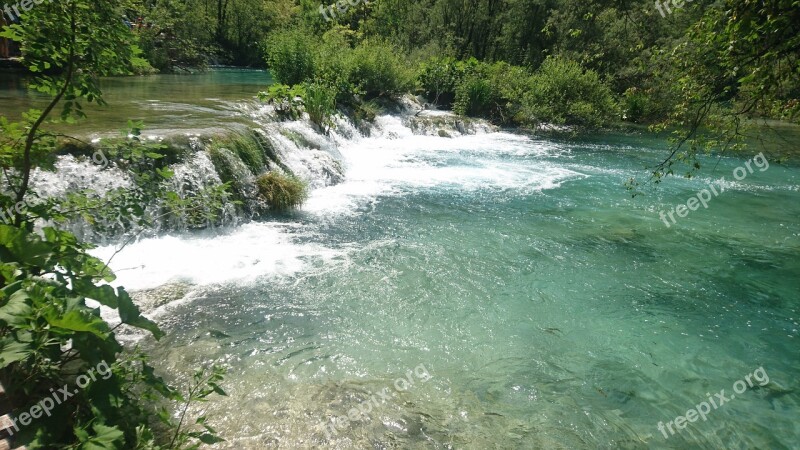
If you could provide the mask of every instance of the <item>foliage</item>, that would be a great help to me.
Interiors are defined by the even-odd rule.
[[[319,81],[307,82],[303,84],[303,92],[304,90],[303,101],[304,107],[312,123],[316,124],[319,128],[325,132],[333,125],[332,117],[335,112],[335,103],[336,93],[333,88]]]
[[[456,89],[453,109],[456,113],[467,116],[482,117],[489,118],[496,115],[499,109],[499,105],[502,101],[498,91],[494,89],[490,80],[480,73],[471,73],[464,78]]]
[[[282,211],[294,208],[301,205],[306,199],[308,194],[308,189],[307,184],[298,178],[292,175],[286,175],[273,171],[260,176],[257,180],[257,184],[260,197],[267,203],[269,207],[275,210]]]
[[[333,88],[336,94],[335,104],[340,105],[354,105],[360,103],[357,99],[364,95],[359,86],[359,81],[353,75],[353,45],[356,37],[346,29],[338,26],[322,34],[321,43],[317,46],[315,54],[315,70],[314,79],[309,81],[320,81]]]
[[[665,89],[651,88],[639,89],[641,88],[631,87],[624,92],[621,99],[622,119],[628,121],[635,123],[653,123],[664,119],[669,113],[669,104],[663,97]]]
[[[140,41],[146,57],[152,65],[163,71],[174,71],[206,67],[211,61],[244,66],[262,66],[260,47],[268,32],[286,23],[297,11],[294,0],[273,0],[269,2],[258,0],[227,0],[215,2],[204,0],[163,0],[154,2],[135,0],[126,5],[127,17]]]
[[[264,45],[267,64],[273,76],[281,83],[289,85],[296,85],[313,78],[315,69],[314,64],[314,41],[311,35],[298,28],[292,28],[273,32],[268,36]]]
[[[671,147],[666,157],[652,167],[650,181],[660,182],[664,177],[680,173],[690,178],[701,166],[696,156],[705,152],[738,152],[745,148],[748,140],[764,138],[748,129],[753,119],[769,117],[798,122],[800,117],[800,39],[795,30],[800,14],[796,2],[785,0],[770,2],[742,2],[729,0],[703,9],[701,18],[689,24],[685,36],[677,40],[670,52],[660,55],[667,63],[657,81],[661,87],[654,92],[668,91],[667,101],[657,99],[657,104],[668,108],[662,119],[651,127],[656,131],[672,130]],[[634,190],[640,182],[633,178],[627,186]],[[768,156],[780,161],[786,154],[776,153]]]
[[[493,64],[479,63],[473,60],[467,62],[464,77],[458,85],[455,92],[454,111],[460,114],[487,118],[495,122],[503,124],[510,124],[519,119],[520,102],[529,84],[530,75],[524,68],[516,67],[504,62],[498,62]]]
[[[103,262],[86,253],[91,247],[78,241],[73,234],[46,226],[40,235],[22,228],[0,224],[0,278],[3,287],[0,291],[0,378],[13,404],[20,410],[26,410],[53,393],[54,388],[76,383],[75,376],[105,364],[108,374],[91,382],[83,389],[77,389],[48,415],[20,428],[17,440],[31,449],[90,445],[102,449],[133,448],[140,444],[140,427],[146,426],[149,417],[156,417],[152,401],[157,398],[174,401],[197,401],[192,395],[186,398],[155,376],[144,358],[138,355],[138,364],[127,364],[122,348],[109,324],[101,318],[99,308],[87,306],[87,298],[117,312],[122,324],[146,330],[159,339],[163,334],[157,325],[142,315],[124,288],[114,288],[101,282],[113,282],[114,276]],[[182,440],[217,438],[211,429],[202,438],[173,427]],[[224,395],[223,391],[214,389],[219,377],[208,379],[205,386]]]
[[[34,76],[30,88],[53,97],[42,111],[32,110],[25,115],[24,124],[14,126],[6,122],[0,123],[3,129],[17,135],[17,140],[8,139],[1,144],[0,157],[11,162],[20,175],[18,179],[12,181],[11,191],[15,193],[15,203],[23,202],[29,189],[30,175],[38,156],[52,154],[55,142],[50,135],[41,132],[41,127],[58,105],[62,106],[61,116],[62,120],[73,120],[84,116],[79,99],[104,104],[97,79],[102,76],[125,73],[134,54],[130,32],[119,19],[121,12],[118,7],[109,2],[94,3],[87,0],[76,0],[69,2],[44,3],[31,10],[26,16],[23,24],[11,24],[4,28],[0,36],[20,42],[23,55],[22,63]],[[21,214],[17,214],[15,220],[16,225],[22,224]],[[21,151],[17,152],[20,139],[22,139]],[[15,153],[18,157],[8,157]]]
[[[356,47],[350,57],[351,67],[349,72],[351,84],[358,86],[367,100],[380,97],[386,97],[390,98],[406,92],[413,87],[414,74],[404,59],[399,49],[389,44],[379,41],[365,41]]]
[[[149,227],[151,223],[146,212],[147,206],[166,195],[164,182],[174,175],[167,167],[166,145],[156,142],[149,142],[141,137],[141,123],[129,122],[129,129],[123,132],[123,138],[101,141],[88,149],[93,150],[92,157],[94,164],[102,164],[105,169],[115,167],[127,174],[132,184],[129,188],[117,188],[105,192],[83,191],[70,191],[65,198],[52,198],[38,206],[29,208],[41,218],[46,219],[61,225],[66,225],[79,219],[84,223],[91,225],[96,233],[107,238],[121,235],[136,228]],[[33,216],[27,220],[34,220],[38,216]]]
[[[267,91],[260,92],[258,96],[260,100],[264,101],[273,107],[275,112],[281,120],[298,120],[302,115],[302,107],[303,103],[302,98],[305,92],[302,85],[288,86],[287,84],[272,84]]]
[[[421,64],[418,77],[419,83],[428,99],[436,105],[444,107],[451,107],[455,99],[457,89],[468,73],[472,72],[478,63],[477,59],[471,58],[466,61],[459,61],[452,57],[434,57]]]
[[[208,388],[194,389],[187,398],[161,381],[140,353],[126,351],[116,339],[115,330],[121,325],[150,332],[158,340],[163,334],[156,324],[142,315],[125,289],[108,285],[115,279],[105,263],[86,253],[91,247],[60,227],[83,212],[103,207],[115,212],[117,219],[144,221],[143,192],[159,186],[172,175],[160,162],[169,158],[161,145],[140,140],[140,124],[131,124],[125,138],[100,151],[108,164],[112,160],[132,177],[134,188],[105,195],[73,193],[67,201],[40,198],[29,186],[33,169],[52,170],[58,139],[43,128],[60,105],[62,120],[71,121],[83,117],[81,101],[103,103],[98,81],[101,76],[127,72],[136,53],[129,30],[120,20],[122,10],[117,2],[74,0],[62,2],[44,2],[27,12],[24,22],[6,27],[1,35],[22,43],[23,64],[35,75],[29,86],[52,97],[43,110],[30,110],[19,123],[0,117],[0,163],[7,175],[0,193],[0,206],[5,210],[14,206],[13,218],[0,226],[0,379],[17,411],[29,410],[36,420],[19,430],[17,443],[32,449],[67,448],[115,449],[122,448],[164,448],[151,429],[151,418],[159,417],[153,409],[155,397],[167,402],[199,401],[210,389],[218,394],[219,369],[212,369],[213,376],[198,380]],[[174,437],[168,448],[179,442],[189,447],[218,439],[213,429],[189,430],[168,420]],[[62,400],[45,418],[33,413],[36,403],[52,395],[55,389],[76,384],[81,388]],[[81,385],[76,376],[103,364],[109,369],[106,376]],[[91,300],[118,314],[121,323],[113,327],[100,316],[100,309]]]
[[[221,148],[227,148],[237,155],[242,162],[255,174],[260,173],[264,170],[266,162],[264,153],[258,140],[252,134],[234,134],[218,139],[213,142],[213,146]]]
[[[376,117],[381,111],[381,106],[374,100],[372,101],[363,102],[356,105],[353,111],[352,118],[355,124],[359,126],[366,123],[370,123],[374,121]]]
[[[205,187],[192,191],[173,192],[172,171],[167,167],[182,160],[184,150],[173,144],[148,140],[141,137],[142,124],[130,122],[129,129],[123,131],[123,137],[118,139],[103,139],[93,144],[72,140],[59,146],[59,152],[69,152],[78,157],[86,157],[103,170],[120,170],[130,182],[129,186],[98,192],[91,190],[68,192],[64,198],[55,197],[39,202],[28,202],[29,221],[40,217],[67,228],[73,225],[90,225],[92,233],[97,237],[109,239],[151,228],[157,223],[165,224],[172,229],[195,228],[219,223],[226,207],[230,202],[230,186],[223,184]],[[246,141],[236,147],[244,154]]]
[[[419,68],[419,82],[427,99],[446,108],[454,105],[457,88],[461,87],[460,111],[470,110],[498,121],[515,123],[548,120],[590,124],[607,123],[620,117],[639,123],[658,123],[660,128],[686,128],[691,137],[675,139],[675,148],[686,146],[687,154],[710,148],[722,149],[742,131],[738,127],[748,119],[766,117],[797,121],[800,105],[797,34],[798,10],[795,0],[748,2],[725,0],[714,3],[687,2],[664,18],[651,3],[598,0],[445,0],[360,2],[326,21],[320,11],[320,3],[308,0],[228,0],[210,4],[204,0],[174,0],[153,3],[184,5],[158,21],[176,24],[173,32],[178,40],[196,36],[205,46],[225,48],[231,59],[253,61],[253,42],[266,42],[267,61],[281,82],[291,85],[320,80],[336,91],[336,106],[356,110],[364,99],[393,96],[412,89],[404,69]],[[610,108],[605,98],[595,98],[588,102],[572,100],[569,109],[550,104],[532,105],[533,98],[562,95],[541,89],[526,100],[506,97],[493,74],[471,72],[462,65],[471,58],[490,65],[500,61],[527,71],[537,70],[549,58],[573,62],[600,79],[620,101],[621,109]],[[699,128],[725,132],[727,137],[692,144]],[[170,17],[183,17],[184,27]],[[675,151],[667,160],[683,152]]]
[[[528,120],[534,123],[540,122],[597,127],[608,123],[616,114],[617,107],[610,89],[594,71],[583,69],[578,63],[560,58],[548,58],[530,80],[530,88],[523,100],[523,112]]]
[[[168,448],[199,447],[199,443],[206,444],[213,444],[225,441],[220,438],[215,430],[207,424],[207,416],[203,415],[196,418],[194,424],[200,426],[200,431],[184,431],[183,426],[190,404],[198,402],[205,402],[210,395],[215,393],[224,396],[228,395],[218,384],[224,379],[225,369],[215,365],[209,368],[204,368],[195,372],[192,378],[192,383],[189,388],[187,396],[180,396],[178,400],[184,403],[178,424],[174,426],[174,433]],[[162,409],[160,416],[163,422],[169,425],[173,425],[169,417],[168,409]]]
[[[233,199],[231,183],[224,183],[208,186],[203,186],[198,190],[187,194],[168,191],[164,194],[162,215],[170,230],[180,229],[184,227],[190,229],[204,229],[221,224],[224,217],[224,212],[226,205],[236,206],[241,203]]]

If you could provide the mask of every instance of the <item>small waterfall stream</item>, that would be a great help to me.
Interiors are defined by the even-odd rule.
[[[87,216],[74,220],[66,226],[80,238],[103,244],[114,243],[126,235],[156,235],[160,233],[237,225],[262,215],[269,210],[257,194],[256,179],[262,174],[272,170],[296,176],[304,181],[311,190],[337,185],[345,179],[346,165],[338,148],[343,144],[364,138],[364,134],[395,139],[403,135],[422,135],[448,137],[491,132],[493,127],[481,122],[464,120],[450,114],[436,111],[426,111],[424,115],[418,114],[422,108],[412,97],[403,100],[390,117],[392,121],[379,120],[360,129],[344,116],[336,116],[334,129],[324,134],[308,120],[277,121],[270,107],[256,101],[237,103],[241,117],[249,120],[249,124],[238,124],[226,129],[213,129],[206,132],[165,131],[143,136],[147,141],[164,143],[178,159],[167,167],[174,175],[160,185],[163,190],[176,193],[179,198],[191,205],[191,213],[170,214],[163,199],[154,197],[144,205],[149,225],[141,227],[112,214],[107,217]],[[136,187],[133,174],[118,163],[106,157],[96,139],[91,157],[85,148],[78,154],[66,154],[58,157],[55,172],[37,170],[33,177],[33,187],[43,198],[64,197],[70,193],[90,190],[101,196],[116,190],[129,190]],[[220,203],[213,193],[226,183],[232,192]]]

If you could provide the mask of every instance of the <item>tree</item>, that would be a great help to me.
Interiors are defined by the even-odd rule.
[[[652,174],[657,183],[664,176],[674,174],[673,165],[678,162],[687,162],[691,171],[701,168],[696,158],[699,152],[714,150],[722,152],[741,150],[749,138],[757,137],[761,130],[749,135],[747,124],[750,119],[762,117],[774,117],[797,122],[800,118],[800,37],[796,30],[796,24],[800,22],[800,10],[796,0],[749,1],[745,0],[728,0],[718,7],[708,7],[701,19],[690,27],[685,37],[676,47],[670,60],[677,71],[670,74],[677,84],[677,100],[671,115],[659,128],[678,127],[668,156],[654,168]],[[770,155],[778,158],[783,155]]]
[[[4,167],[17,169],[18,179],[11,180],[9,188],[15,195],[14,204],[24,203],[29,187],[31,172],[39,162],[37,158],[46,158],[54,149],[53,135],[42,132],[42,127],[61,103],[61,119],[68,120],[83,117],[81,100],[104,104],[98,82],[98,77],[127,72],[134,53],[130,32],[123,22],[120,6],[107,1],[72,0],[39,4],[24,16],[22,24],[13,24],[6,27],[0,35],[20,43],[25,67],[35,75],[29,87],[53,97],[42,111],[30,110],[26,116],[20,151],[17,135],[24,127],[11,127],[7,124],[0,124],[8,134],[0,144],[0,156]],[[26,218],[16,211],[14,223],[19,227]]]

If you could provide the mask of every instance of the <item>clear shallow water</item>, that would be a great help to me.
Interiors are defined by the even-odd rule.
[[[193,130],[206,129],[241,121],[240,102],[252,98],[272,82],[270,74],[264,71],[236,69],[217,69],[206,72],[188,75],[159,75],[105,78],[100,83],[107,105],[85,104],[84,110],[88,117],[75,125],[56,127],[73,133],[94,134],[99,131],[105,133],[125,129],[129,120],[144,120],[148,132],[158,133],[164,130]],[[17,74],[0,72],[0,114],[19,121],[22,113],[30,108],[41,108],[46,105],[47,97],[27,90],[25,82]]]
[[[503,133],[452,139],[411,136],[394,118],[381,119],[400,139],[376,138],[342,142],[348,177],[344,184],[315,191],[304,209],[275,222],[251,224],[217,235],[176,236],[143,241],[125,249],[114,261],[122,285],[142,289],[180,280],[197,286],[184,300],[161,308],[154,314],[169,334],[152,349],[160,366],[170,373],[188,373],[203,363],[218,360],[230,366],[225,386],[230,396],[205,405],[231,448],[797,448],[800,431],[800,304],[800,170],[773,165],[725,188],[726,192],[668,229],[657,213],[684,202],[712,180],[729,173],[744,161],[725,157],[706,179],[672,179],[650,194],[631,199],[620,185],[664,153],[655,142],[640,138],[602,136],[604,144],[539,141]],[[693,407],[762,366],[771,383],[744,393],[667,440],[656,427]],[[332,416],[341,416],[386,388],[391,398],[336,432],[324,431]],[[422,364],[432,378],[397,392],[394,381]]]

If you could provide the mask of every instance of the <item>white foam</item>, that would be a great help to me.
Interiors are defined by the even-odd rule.
[[[451,189],[463,192],[486,189],[512,190],[514,195],[558,187],[562,182],[588,176],[555,164],[552,160],[566,151],[551,144],[532,141],[527,137],[504,133],[449,138],[415,135],[396,117],[384,116],[379,118],[376,136],[368,138],[335,136],[344,160],[345,180],[342,184],[315,189],[302,210],[324,220],[343,215],[359,214],[381,196],[396,195],[428,189]],[[329,261],[346,253],[349,249],[333,249],[317,243],[316,237],[309,235],[309,227],[299,223],[250,223],[221,235],[169,236],[146,239],[126,247],[114,257],[111,267],[119,276],[115,283],[133,290],[154,288],[171,282],[186,282],[198,285],[206,285],[235,281],[240,284],[263,276],[290,275],[306,270],[315,259]],[[93,250],[94,254],[105,260],[113,255],[117,248],[110,246]]]
[[[325,214],[352,212],[357,205],[368,203],[379,196],[392,195],[410,190],[451,187],[463,191],[486,189],[518,189],[522,191],[544,190],[557,187],[565,180],[583,178],[584,174],[558,166],[544,158],[564,155],[564,149],[531,140],[527,137],[505,133],[497,133],[450,138],[414,135],[411,130],[402,125],[400,117],[382,116],[377,119],[378,137],[347,140],[341,140],[339,149],[345,160],[346,179],[343,184],[315,190],[302,210],[307,212]]]
[[[304,236],[298,232],[299,224],[251,223],[238,227],[226,234],[211,236],[167,236],[145,239],[125,247],[113,259],[110,265],[118,277],[113,285],[121,285],[131,290],[151,289],[172,282],[186,282],[197,285],[207,285],[235,281],[246,282],[265,275],[289,275],[299,272],[315,259],[331,260],[342,253],[317,244],[298,242]],[[92,250],[92,254],[107,262],[119,247],[107,246]]]

